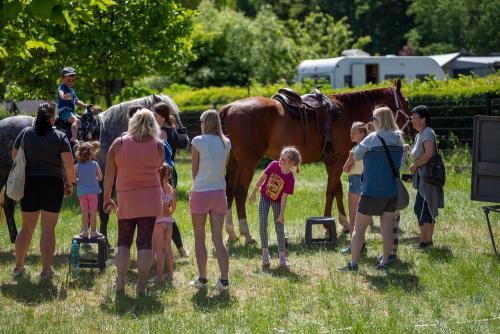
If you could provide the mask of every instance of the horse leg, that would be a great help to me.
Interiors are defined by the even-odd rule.
[[[341,180],[342,168],[343,163],[347,158],[347,156],[343,155],[341,156],[336,156],[331,164],[325,164],[327,170],[328,178],[328,182],[326,194],[326,198],[324,216],[331,216],[332,212],[332,208],[333,200],[335,197],[338,211],[338,219],[344,230],[348,230],[348,222],[343,201],[343,193]]]
[[[103,192],[101,192],[98,196],[98,206],[100,222],[100,233],[104,235],[106,238],[106,245],[109,250],[111,247],[108,237],[107,233],[107,229],[109,220],[109,214],[104,211],[103,204]],[[100,182],[101,188],[103,187],[102,182]]]
[[[238,165],[236,160],[231,153],[227,166],[226,171],[226,194],[227,198],[228,208],[226,216],[226,221],[225,230],[229,236],[227,241],[236,241],[238,238],[234,230],[234,226],[232,218],[232,204],[234,197],[236,184],[238,180]]]
[[[239,226],[239,230],[241,235],[245,236],[245,244],[250,244],[255,243],[255,239],[251,235],[248,225],[246,214],[246,210],[245,205],[247,197],[248,189],[252,180],[254,172],[257,166],[258,160],[252,162],[247,162],[246,166],[240,165],[238,178],[238,182],[235,191],[235,196]]]

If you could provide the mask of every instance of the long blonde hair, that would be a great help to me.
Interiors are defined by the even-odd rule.
[[[399,129],[396,123],[392,112],[390,108],[384,106],[382,107],[376,107],[373,112],[373,116],[377,118],[378,122],[378,130],[382,130],[399,131]]]
[[[223,134],[222,130],[221,121],[218,113],[216,110],[210,109],[202,113],[199,120],[205,124],[202,127],[202,134],[213,134],[219,136],[225,148],[227,144],[227,137]]]
[[[129,121],[127,133],[133,136],[138,136],[140,140],[143,136],[150,136],[157,139],[160,137],[160,129],[154,117],[153,112],[147,109],[143,108],[135,113]]]

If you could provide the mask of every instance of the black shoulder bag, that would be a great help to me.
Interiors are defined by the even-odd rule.
[[[383,138],[379,136],[377,136],[383,144],[385,152],[391,168],[396,183],[397,193],[397,210],[402,210],[406,208],[409,204],[409,194],[407,190],[397,172],[394,164],[392,159],[390,155],[386,144]]]
[[[436,139],[435,142],[435,147],[436,151],[432,158],[426,163],[427,167],[426,172],[423,178],[425,182],[434,185],[442,187],[445,185],[446,175],[444,163],[441,155],[439,154]]]

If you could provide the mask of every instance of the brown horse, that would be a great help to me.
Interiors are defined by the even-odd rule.
[[[232,148],[228,163],[226,175],[228,207],[228,213],[226,221],[226,231],[231,239],[237,238],[233,228],[231,207],[234,198],[236,202],[240,233],[245,236],[247,243],[252,241],[246,218],[245,203],[249,186],[252,180],[257,165],[264,155],[274,160],[278,158],[282,148],[288,145],[292,145],[298,148],[302,155],[303,163],[319,162],[323,160],[323,137],[316,129],[316,122],[307,122],[308,131],[303,131],[300,121],[291,117],[283,108],[280,102],[273,99],[262,97],[252,97],[236,101],[223,107],[220,112],[225,133],[231,140]],[[398,126],[404,131],[409,131],[409,113],[408,102],[401,93],[401,84],[399,79],[395,86],[328,96],[337,103],[341,112],[332,124],[333,159],[324,160],[328,178],[324,216],[331,216],[334,196],[337,204],[339,220],[344,229],[349,229],[344,206],[341,180],[342,168],[353,145],[350,139],[350,128],[354,121],[368,122],[376,105],[386,105],[393,110]],[[303,132],[309,133],[304,144]]]

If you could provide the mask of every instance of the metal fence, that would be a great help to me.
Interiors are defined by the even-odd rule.
[[[411,106],[421,105],[422,104],[429,107],[431,114],[431,126],[441,140],[445,142],[450,138],[452,134],[462,143],[471,144],[473,140],[473,120],[475,115],[500,116],[500,96],[494,95],[487,93],[470,99],[450,100],[444,100],[414,99],[410,101]]]

